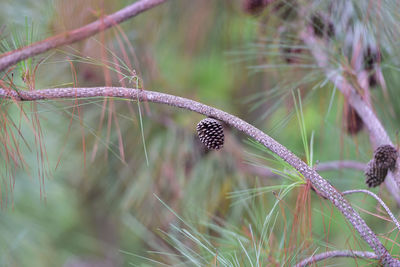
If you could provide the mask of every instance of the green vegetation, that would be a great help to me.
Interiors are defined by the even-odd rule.
[[[292,266],[308,256],[330,250],[371,250],[334,206],[310,189],[310,184],[287,163],[234,129],[225,127],[225,147],[218,151],[206,151],[196,136],[196,124],[204,117],[184,110],[142,102],[96,98],[92,99],[45,101],[18,105],[2,101],[0,108],[2,142],[18,148],[23,158],[11,162],[2,149],[0,169],[1,228],[0,233],[0,266],[81,266],[89,262],[101,266]],[[310,13],[329,8],[318,1],[310,5],[309,14],[302,19],[291,14],[287,19],[273,7],[268,7],[255,17],[243,11],[241,1],[176,0],[168,2],[101,34],[22,62],[8,72],[0,73],[0,80],[11,84],[15,91],[70,86],[111,86],[136,87],[190,98],[233,114],[256,126],[285,146],[315,169],[322,162],[342,160],[368,162],[373,152],[366,128],[354,136],[346,131],[346,101],[315,62],[295,31],[302,23],[311,23]],[[133,1],[4,0],[0,9],[0,54],[91,22],[104,12],[110,14]],[[353,7],[351,17],[365,32],[365,39],[377,41],[383,55],[382,70],[386,83],[370,90],[375,111],[395,143],[398,131],[400,98],[397,91],[399,62],[398,44],[385,24],[398,25],[391,0],[382,2],[380,14],[367,8],[369,1],[347,1]],[[400,253],[398,232],[374,199],[361,194],[346,196],[394,257]],[[342,45],[346,37],[344,26],[337,13],[333,13],[337,34],[332,37],[332,47],[326,48],[333,63],[341,73],[355,60]],[[319,172],[338,190],[366,189],[362,171],[346,169]],[[377,263],[372,260],[340,258],[320,262],[317,266],[364,266]],[[396,215],[398,208],[392,196],[382,187],[371,190],[380,195]],[[302,2],[290,7],[300,12]]]

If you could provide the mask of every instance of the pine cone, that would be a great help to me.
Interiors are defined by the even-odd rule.
[[[394,170],[394,169],[396,165],[396,161],[398,156],[397,151],[393,146],[389,145],[382,145],[377,148],[374,153],[374,158],[376,166],[379,168]]]
[[[376,164],[375,160],[373,158],[368,164],[365,172],[366,180],[366,184],[370,187],[374,187],[378,186],[382,183],[383,183],[386,177],[388,170],[387,168],[379,168]]]
[[[224,141],[224,135],[223,128],[222,124],[218,120],[210,118],[208,118],[201,120],[197,125],[197,130],[200,141],[209,149],[220,149],[223,147]]]
[[[346,128],[348,133],[352,135],[355,135],[361,131],[363,127],[363,122],[361,118],[356,111],[356,110],[349,105],[348,108],[346,116]]]
[[[364,68],[368,73],[368,80],[370,88],[373,88],[378,85],[378,81],[377,77],[376,70],[379,66],[382,60],[382,54],[378,48],[371,46],[369,44],[363,54]]]
[[[270,1],[262,0],[243,0],[243,5],[242,3],[243,9],[246,13],[247,13],[255,15],[256,14],[262,11],[263,7],[264,9],[269,2]]]
[[[396,166],[396,162],[398,155],[397,150],[393,146],[389,145],[382,145],[377,148],[374,152],[373,158],[368,164],[365,173],[366,178],[366,182],[369,187],[375,187],[383,183],[389,170],[393,171]]]
[[[369,85],[371,89],[372,89],[378,85],[378,81],[376,75],[376,73],[369,73],[368,80]]]
[[[312,27],[316,36],[321,38],[325,36],[332,37],[334,34],[334,30],[335,32],[334,26],[331,22],[324,18],[319,14],[316,14],[311,17],[311,19]]]
[[[375,49],[368,45],[366,50],[364,51],[363,56],[364,64],[364,68],[369,71],[373,70],[376,64],[379,64],[382,60],[382,56],[381,52],[377,49],[375,47]]]

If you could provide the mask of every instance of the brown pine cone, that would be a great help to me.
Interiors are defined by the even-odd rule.
[[[259,13],[269,4],[269,0],[243,0],[242,6],[244,11],[247,13],[252,14],[254,15]]]
[[[361,118],[356,111],[356,110],[349,105],[348,104],[348,108],[346,116],[346,124],[345,124],[347,132],[352,135],[355,135],[361,131],[363,127],[363,122]]]
[[[324,18],[319,14],[316,14],[311,17],[311,25],[314,31],[314,33],[316,36],[321,38],[325,36],[330,37],[334,36],[335,30],[334,26],[331,22]]]
[[[395,170],[394,169],[396,165],[396,162],[398,155],[397,151],[393,146],[389,145],[382,145],[377,148],[374,152],[374,157],[375,163],[378,168],[382,168],[391,170]]]
[[[217,150],[222,148],[224,143],[224,136],[223,127],[220,121],[211,118],[207,118],[200,121],[197,126],[197,130],[200,141],[209,149],[217,149]]]
[[[387,168],[379,168],[376,164],[375,160],[373,158],[368,164],[365,172],[366,180],[366,184],[370,187],[374,187],[378,186],[382,183],[383,183],[386,177],[388,170]]]

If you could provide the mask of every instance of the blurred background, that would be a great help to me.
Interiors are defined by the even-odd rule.
[[[168,106],[111,99],[91,99],[44,101],[20,104],[2,102],[1,157],[0,265],[6,266],[291,266],[309,255],[335,249],[371,250],[333,206],[315,193],[291,168],[236,130],[225,126],[225,147],[218,151],[209,151],[197,140],[196,125],[204,116]],[[93,37],[22,62],[0,77],[6,83],[12,82],[20,90],[66,87],[114,86],[135,87],[186,97],[223,110],[239,117],[259,128],[313,166],[337,160],[350,160],[365,163],[373,156],[368,134],[341,94],[329,81],[299,37],[301,31],[309,26],[319,38],[328,40],[327,53],[333,66],[340,70],[350,66],[358,72],[365,72],[373,106],[392,139],[396,141],[400,98],[396,90],[400,58],[397,53],[398,16],[395,1],[339,1],[332,5],[330,1],[172,0]],[[81,26],[129,5],[133,1],[75,0],[2,0],[0,4],[0,52],[5,52]],[[399,254],[397,232],[375,200],[360,194],[347,197],[393,255]],[[362,170],[339,169],[319,172],[339,190],[366,189]],[[336,259],[322,262],[317,266],[365,266],[375,262],[359,259]],[[383,187],[375,189],[397,216],[399,210],[393,198]]]

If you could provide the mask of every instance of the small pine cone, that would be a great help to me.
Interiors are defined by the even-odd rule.
[[[371,46],[367,46],[367,48],[363,54],[364,68],[369,71],[373,70],[376,64],[379,64],[382,60],[382,56],[381,52],[377,49],[375,48],[374,50]]]
[[[355,109],[350,106],[348,106],[348,108],[346,116],[346,129],[349,134],[354,135],[355,135],[361,131],[363,127],[363,122],[361,118],[358,114]]]
[[[378,186],[382,183],[383,183],[386,177],[388,170],[387,168],[379,168],[376,164],[375,160],[373,158],[368,164],[365,172],[366,180],[366,184],[370,187],[374,187]]]
[[[398,156],[397,151],[393,146],[389,145],[381,145],[383,146],[379,146],[374,152],[374,156],[375,164],[378,168],[393,170],[395,170],[394,169],[396,165],[396,161]]]
[[[331,37],[333,36],[335,32],[334,25],[326,19],[325,19],[319,14],[315,14],[317,15],[313,15],[311,18],[312,27],[316,36],[321,38],[325,36]]]
[[[378,80],[376,72],[377,67],[378,67],[382,60],[382,54],[380,50],[375,47],[368,45],[366,49],[363,54],[364,69],[368,72],[368,82],[371,89],[372,89],[378,85]]]
[[[243,0],[242,6],[244,11],[245,12],[250,14],[255,15],[259,14],[268,4],[274,0]]]
[[[368,82],[371,89],[372,89],[378,85],[377,76],[376,78],[376,73],[370,73],[368,77]]]
[[[222,148],[224,143],[224,135],[223,128],[222,124],[218,120],[210,118],[208,118],[201,120],[197,125],[197,130],[200,141],[209,149],[217,149],[217,150]]]

